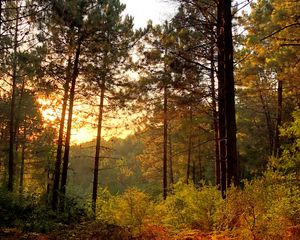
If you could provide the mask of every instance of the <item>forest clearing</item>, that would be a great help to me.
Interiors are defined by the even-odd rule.
[[[0,239],[22,239],[43,240],[68,239],[205,240],[300,240],[300,1],[296,0],[143,0],[146,2],[127,0],[0,0]],[[170,15],[157,23],[157,13],[162,10]],[[156,15],[145,24],[139,20],[152,14]]]

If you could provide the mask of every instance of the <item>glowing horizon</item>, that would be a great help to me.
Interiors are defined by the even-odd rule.
[[[78,145],[87,142],[95,140],[97,136],[97,118],[91,116],[87,118],[86,116],[82,116],[82,112],[93,111],[92,107],[83,105],[76,105],[74,108],[73,120],[72,124],[71,137],[71,145]],[[116,114],[119,116],[124,116],[117,119],[109,117],[108,119],[104,117],[103,121],[102,136],[103,139],[108,140],[114,137],[121,138],[125,138],[135,132],[132,123],[132,119],[128,119],[129,116],[127,116],[124,114]],[[61,115],[60,104],[58,99],[52,99],[38,98],[38,101],[41,106],[40,109],[43,119],[46,122],[43,124],[54,126],[57,130]]]

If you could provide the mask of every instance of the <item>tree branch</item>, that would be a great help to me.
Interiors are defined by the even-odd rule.
[[[263,41],[266,40],[266,39],[271,37],[280,32],[288,28],[295,26],[300,26],[300,23],[298,22],[294,23],[293,23],[283,27],[280,29],[279,29],[272,33],[266,36],[259,41]]]

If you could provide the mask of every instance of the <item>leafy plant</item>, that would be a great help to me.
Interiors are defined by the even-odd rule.
[[[217,188],[209,185],[208,186],[204,186],[198,189],[192,184],[187,185],[182,183],[179,183],[174,186],[174,193],[167,198],[166,201],[162,202],[156,207],[157,219],[161,219],[161,222],[165,225],[174,229],[191,228],[195,228],[199,229],[203,231],[211,231],[214,229],[215,217],[217,210],[222,204],[223,200],[222,201],[221,195]]]

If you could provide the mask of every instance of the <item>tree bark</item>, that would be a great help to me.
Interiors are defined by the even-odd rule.
[[[259,88],[259,94],[262,105],[264,112],[266,120],[267,127],[268,131],[269,145],[269,154],[272,155],[273,148],[274,144],[274,132],[273,127],[272,120],[270,112],[268,105],[269,104],[265,101],[261,90]]]
[[[277,99],[277,119],[275,133],[274,141],[273,156],[275,157],[279,157],[280,155],[280,138],[279,133],[280,135],[279,129],[282,123],[282,113],[283,89],[283,82],[280,80],[278,80]]]
[[[218,121],[218,116],[216,100],[215,80],[214,51],[214,39],[212,35],[211,44],[210,55],[211,67],[211,71],[210,75],[211,81],[211,96],[212,100],[213,124],[214,131],[215,145],[215,182],[217,186],[220,186],[221,180],[221,171],[219,150]]]
[[[11,102],[10,111],[9,132],[9,151],[8,172],[8,191],[12,192],[13,190],[14,178],[14,171],[15,143],[15,110],[16,92],[17,70],[17,58],[18,40],[18,36],[19,14],[19,1],[17,0],[16,3],[16,14],[14,38],[13,56],[12,75],[12,89]]]
[[[200,144],[201,142],[199,137],[198,143],[199,141],[198,146],[198,162],[199,174],[199,178],[198,182],[199,186],[201,186],[201,182],[203,179],[202,165],[201,150],[201,144]]]
[[[192,140],[192,126],[191,128],[192,122],[192,109],[190,109],[189,116],[190,119],[189,124],[190,124],[189,129],[188,144],[188,148],[187,163],[187,167],[186,180],[186,184],[189,184],[190,172],[191,162]]]
[[[218,80],[218,113],[219,117],[218,122],[218,131],[219,147],[220,169],[220,175],[221,189],[223,198],[225,198],[226,190],[226,176],[227,172],[226,165],[226,133],[225,110],[225,88],[224,57],[224,29],[223,8],[224,8],[223,4],[223,0],[219,0],[217,8],[217,37],[218,59],[218,70],[217,74]]]
[[[19,96],[19,100],[17,106],[15,117],[15,133],[14,131],[15,147],[17,153],[18,151],[19,144],[17,136],[19,135],[19,131],[20,121],[21,121],[20,116],[22,104],[23,99],[24,95],[25,87],[25,81],[23,78],[22,82],[21,89]]]
[[[68,117],[66,135],[65,145],[65,149],[63,159],[63,165],[61,182],[61,186],[60,190],[63,198],[64,198],[66,192],[67,175],[68,171],[69,159],[70,143],[71,133],[72,123],[73,109],[75,94],[75,89],[77,77],[79,72],[78,68],[81,49],[81,39],[79,39],[78,42],[76,51],[75,56],[73,69],[71,81],[70,97],[69,102]],[[61,203],[61,210],[65,209],[64,208],[64,199],[63,199]]]
[[[236,124],[235,101],[235,85],[234,81],[233,50],[232,27],[231,1],[232,0],[224,0],[224,48],[225,62],[224,66],[225,74],[225,105],[226,119],[227,141],[227,184],[229,187],[233,183],[236,187],[239,183],[239,176],[237,152],[236,139]]]
[[[21,154],[21,162],[20,173],[19,194],[22,195],[24,190],[24,175],[25,159],[25,149],[26,145],[25,147],[26,141],[26,129],[24,126],[24,131],[22,147]]]
[[[163,199],[165,200],[167,196],[167,164],[168,158],[167,160],[167,156],[168,132],[168,113],[167,109],[168,103],[168,92],[167,85],[168,84],[164,83],[164,107],[163,109],[164,113],[163,126],[164,124],[163,143]]]
[[[69,90],[71,70],[71,55],[70,57],[69,55],[66,72],[67,71],[66,77],[66,81],[64,87],[64,93],[62,107],[61,117],[59,127],[59,132],[57,146],[56,157],[54,175],[52,194],[52,208],[54,211],[57,210],[58,203],[59,187],[60,177],[60,173],[62,158],[63,141],[64,133],[64,127],[66,114],[68,99],[69,94]]]
[[[171,130],[169,126],[169,136],[168,134],[169,138],[169,181],[170,189],[172,189],[174,184],[173,166],[173,152],[172,139]]]
[[[92,206],[94,214],[96,214],[96,205],[97,197],[98,183],[99,163],[100,158],[101,142],[101,138],[103,114],[104,101],[105,91],[105,79],[102,79],[101,90],[100,100],[99,109],[98,123],[97,127],[97,131],[96,146],[95,153],[94,172],[93,188],[92,199]]]
[[[195,160],[193,160],[192,163],[192,179],[194,186],[196,183],[196,167]]]
[[[47,207],[49,204],[50,197],[51,181],[51,159],[49,155],[47,158],[47,169],[46,184],[46,198],[45,203]]]

